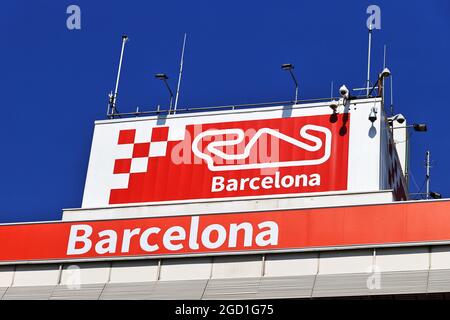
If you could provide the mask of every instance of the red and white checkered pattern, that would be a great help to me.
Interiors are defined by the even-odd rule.
[[[162,126],[160,127],[154,127],[146,129],[145,128],[120,130],[117,144],[120,146],[131,146],[129,157],[120,158],[115,160],[113,173],[118,175],[147,172],[153,168],[149,168],[149,159],[155,157],[163,157],[167,155],[167,145],[168,141],[176,141],[181,140],[169,136],[170,127],[166,126]]]

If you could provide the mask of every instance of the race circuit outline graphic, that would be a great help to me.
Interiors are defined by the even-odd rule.
[[[245,147],[243,153],[234,155],[227,154],[217,149],[217,147],[230,146],[240,144],[244,139],[244,131],[240,129],[207,130],[197,135],[193,141],[192,146],[193,153],[198,157],[205,160],[210,171],[227,171],[251,169],[273,168],[299,166],[317,165],[325,162],[329,159],[331,150],[331,140],[332,136],[331,131],[327,128],[320,126],[308,124],[303,126],[300,130],[300,137],[305,139],[314,143],[312,146],[270,128],[260,128]],[[227,160],[240,160],[248,158],[251,150],[261,135],[266,134],[272,135],[307,151],[314,152],[322,148],[323,143],[321,139],[307,132],[309,130],[321,132],[325,134],[325,150],[324,155],[320,159],[291,161],[273,162],[231,165],[215,165],[211,156],[202,152],[198,147],[199,143],[204,137],[209,136],[233,134],[238,136],[236,139],[225,141],[214,141],[209,143],[206,148],[210,153]]]

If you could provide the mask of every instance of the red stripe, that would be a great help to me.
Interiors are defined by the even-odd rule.
[[[249,213],[200,215],[199,235],[210,224],[220,224],[226,229],[233,223],[249,222],[254,228],[254,238],[258,231],[258,224],[265,221],[273,221],[279,226],[279,238],[277,244],[259,248],[254,241],[250,247],[243,247],[243,236],[239,238],[237,248],[227,248],[228,236],[224,245],[215,249],[209,249],[200,243],[199,250],[190,249],[185,240],[183,249],[176,251],[167,250],[162,243],[163,232],[173,226],[182,226],[188,234],[192,216],[166,217],[84,222],[61,222],[37,224],[6,225],[0,226],[0,261],[64,259],[77,258],[92,258],[126,256],[162,255],[219,252],[285,249],[303,249],[307,248],[381,244],[402,244],[411,242],[450,241],[450,201],[440,201],[436,202],[402,203],[395,204],[315,209],[276,211]],[[138,236],[132,240],[129,253],[118,253],[98,254],[93,250],[80,256],[70,256],[66,254],[69,235],[72,225],[90,225],[94,232],[92,239],[94,243],[99,240],[98,232],[108,229],[114,230],[119,235],[117,251],[120,252],[123,230],[128,229],[158,227],[162,229],[161,234],[154,235],[149,239],[160,246],[160,250],[149,253],[140,248]]]

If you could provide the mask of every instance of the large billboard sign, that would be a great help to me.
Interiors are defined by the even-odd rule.
[[[244,112],[173,116],[166,119],[150,118],[102,121],[96,123],[83,202],[83,208],[123,204],[183,200],[191,200],[305,193],[347,190],[350,117],[348,113],[330,116],[328,107],[325,112],[293,109],[287,117],[282,110],[256,110]]]
[[[0,263],[56,260],[103,259],[123,257],[164,257],[185,255],[234,254],[285,251],[297,251],[368,246],[396,245],[398,246],[433,242],[450,243],[450,201],[445,201],[419,202],[315,209],[273,211],[245,213],[193,215],[134,219],[23,224],[0,226]]]

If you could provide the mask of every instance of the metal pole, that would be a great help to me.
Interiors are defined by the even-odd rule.
[[[295,103],[297,103],[298,99],[298,85],[296,85],[295,96]]]
[[[406,156],[405,171],[405,175],[406,185],[409,192],[409,171],[410,153],[410,144],[409,133],[410,132],[406,131]]]
[[[392,116],[394,115],[394,111],[393,96],[393,77],[391,74],[390,79],[390,101],[391,99],[390,104],[391,117]]]
[[[164,78],[164,82],[170,94],[170,99],[169,114],[171,114],[173,99],[174,96],[172,91],[166,80]]]
[[[367,97],[369,96],[370,82],[370,75],[371,57],[371,51],[372,33],[372,26],[370,23],[369,27],[368,44],[368,57],[367,76],[367,82],[366,86],[367,90]]]
[[[430,193],[430,151],[426,151],[426,199],[429,199]]]
[[[184,37],[182,51],[180,64],[180,68],[178,81],[176,95],[175,99],[174,114],[176,113],[178,103],[180,87],[182,75],[183,68],[184,56],[186,40],[186,38],[187,36],[185,32]]]
[[[297,103],[298,99],[298,83],[291,69],[289,69],[289,73],[290,73],[293,80],[295,84],[295,103]]]
[[[125,45],[126,41],[127,43],[128,37],[125,35],[123,35],[122,38],[122,45],[119,63],[117,76],[116,81],[115,89],[112,101],[111,115],[114,116],[114,114],[116,110],[116,102],[118,93],[118,89],[121,71],[122,64]]]
[[[333,91],[334,87],[333,89],[334,85],[334,83],[335,82],[331,81],[331,87],[330,98],[332,101],[333,97]]]
[[[383,76],[382,86],[383,90],[382,93],[383,107],[385,107],[385,80]],[[384,49],[383,62],[383,71],[386,67],[386,45],[384,45]]]

